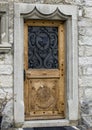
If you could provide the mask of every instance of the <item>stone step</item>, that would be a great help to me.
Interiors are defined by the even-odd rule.
[[[68,126],[70,127],[66,126],[68,127],[45,127],[33,128],[25,128],[22,130],[78,130],[76,127],[76,129],[72,127]]]

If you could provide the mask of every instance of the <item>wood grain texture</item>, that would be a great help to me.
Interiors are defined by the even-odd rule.
[[[29,78],[60,78],[60,71],[57,69],[49,69],[51,70],[45,69],[30,69],[26,71],[26,77]]]
[[[38,20],[27,20],[29,21],[25,21],[24,28],[24,67],[26,74],[26,78],[24,82],[24,92],[25,110],[25,120],[40,119],[52,119],[65,118],[65,38],[64,40],[65,34],[64,29],[64,25],[62,21],[56,21]],[[54,27],[58,27],[58,56],[59,68],[57,69],[29,69],[28,66],[28,26],[45,26]]]

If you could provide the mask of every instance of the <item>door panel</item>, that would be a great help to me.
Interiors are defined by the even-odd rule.
[[[31,70],[33,69],[29,69],[27,70],[26,71],[26,77],[29,78],[60,78],[60,71],[57,69],[52,69],[48,70],[44,69],[36,69],[38,70],[35,69]]]
[[[64,46],[64,24],[60,21],[54,21],[30,20],[26,20],[24,26],[24,68],[25,72],[24,89],[25,112],[25,118],[26,120],[37,119],[53,119],[64,118],[65,116],[65,56],[64,51],[65,53]]]

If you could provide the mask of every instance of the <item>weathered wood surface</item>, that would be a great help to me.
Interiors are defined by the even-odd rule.
[[[25,109],[25,116],[26,120],[35,119],[48,119],[65,118],[65,50],[64,31],[64,24],[60,21],[56,21],[34,20],[27,20],[29,21],[25,21],[24,28],[24,67],[26,75],[26,78],[24,82],[24,91]],[[55,69],[32,69],[28,68],[28,26],[49,26],[54,27],[54,26],[58,28],[58,59],[59,67]]]

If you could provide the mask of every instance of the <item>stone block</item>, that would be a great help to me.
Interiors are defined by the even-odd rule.
[[[92,76],[82,76],[79,80],[79,85],[82,86],[87,86],[92,87]]]
[[[84,67],[83,68],[83,74],[86,75],[92,75],[92,67],[88,66]]]
[[[85,35],[90,36],[92,36],[92,27],[88,27],[90,28],[86,28],[86,32]]]
[[[82,57],[84,56],[85,52],[85,46],[79,46],[79,56]]]
[[[79,34],[83,36],[92,36],[92,27],[80,27],[79,30]]]
[[[83,3],[83,0],[61,0],[61,2],[65,3],[65,4],[72,4],[73,5],[74,4],[74,5],[81,5]],[[58,1],[58,0],[55,0]],[[59,1],[60,1],[60,0]]]
[[[7,75],[1,75],[0,78],[0,86],[3,87],[12,87],[13,85],[13,76],[12,75],[8,76],[9,75],[5,76]]]
[[[80,102],[81,108],[81,112],[84,114],[88,114],[89,113],[89,109],[88,102],[85,98],[85,100],[81,100]]]
[[[50,3],[55,4],[61,3],[65,2],[62,0],[41,0],[40,3],[48,4],[52,4]],[[68,2],[71,2],[73,0],[68,0]],[[67,0],[65,0],[66,3]],[[39,1],[40,0],[38,0],[38,1]]]
[[[88,98],[84,98],[84,100],[81,100],[80,105],[81,103],[81,110],[83,116],[85,114],[87,117],[88,115],[92,116],[92,99],[91,102]]]
[[[85,91],[85,97],[90,100],[92,100],[92,88],[86,88]]]
[[[79,5],[84,3],[84,1],[82,0],[75,0],[75,4],[76,3]]]
[[[92,117],[90,116],[84,116],[82,120],[83,120],[83,125],[84,123],[86,127],[87,125],[88,130],[90,130],[90,128],[92,128]],[[92,130],[92,129],[91,129],[91,130]]]
[[[85,55],[88,56],[92,56],[92,46],[86,46],[85,49]]]
[[[0,64],[4,64],[4,60],[0,60]]]
[[[92,27],[92,19],[84,18],[80,18],[79,22],[78,23],[79,27]]]
[[[84,88],[83,87],[79,87],[79,99],[82,100],[84,95]]]
[[[92,0],[85,0],[85,5],[90,6],[92,6]]]
[[[83,66],[88,65],[92,65],[92,57],[79,57],[79,65]]]
[[[92,45],[92,37],[90,36],[80,36],[79,39],[79,45]]]
[[[22,1],[25,3],[36,3],[37,4],[44,3],[44,0],[20,0],[20,1]],[[15,0],[17,1],[15,2],[19,2],[19,1],[19,0]],[[50,0],[48,0],[48,1],[49,1]]]
[[[85,27],[79,27],[79,34],[83,36],[86,34],[86,30]]]
[[[5,54],[5,59],[4,60],[5,64],[9,64],[7,65],[12,64],[13,64],[13,56],[10,52],[9,54]]]
[[[65,0],[65,4],[66,3],[74,4],[74,0]],[[77,1],[78,1],[79,0],[77,0]]]
[[[84,7],[84,17],[89,18],[91,19],[92,17],[92,7]]]
[[[5,74],[7,75],[10,74],[8,75],[12,74],[13,70],[13,69],[12,65],[0,65],[0,76],[1,74],[4,75],[2,74],[6,75]]]
[[[13,42],[13,30],[11,29],[9,29],[9,33],[10,35],[9,40],[12,45]],[[13,20],[11,18],[11,20],[13,24]]]
[[[92,117],[92,99],[88,101],[90,102],[88,103],[89,107],[89,115],[91,115]]]
[[[4,54],[0,54],[0,64],[4,64],[4,60],[5,56]]]
[[[2,113],[3,116],[1,125],[1,129],[7,129],[12,127],[13,125],[13,101],[11,99],[6,105]]]
[[[83,67],[81,66],[79,66],[79,76],[82,76],[83,74]]]
[[[13,94],[13,92],[12,88],[8,88],[0,87],[0,99],[4,99],[6,96],[9,100],[12,96]]]

